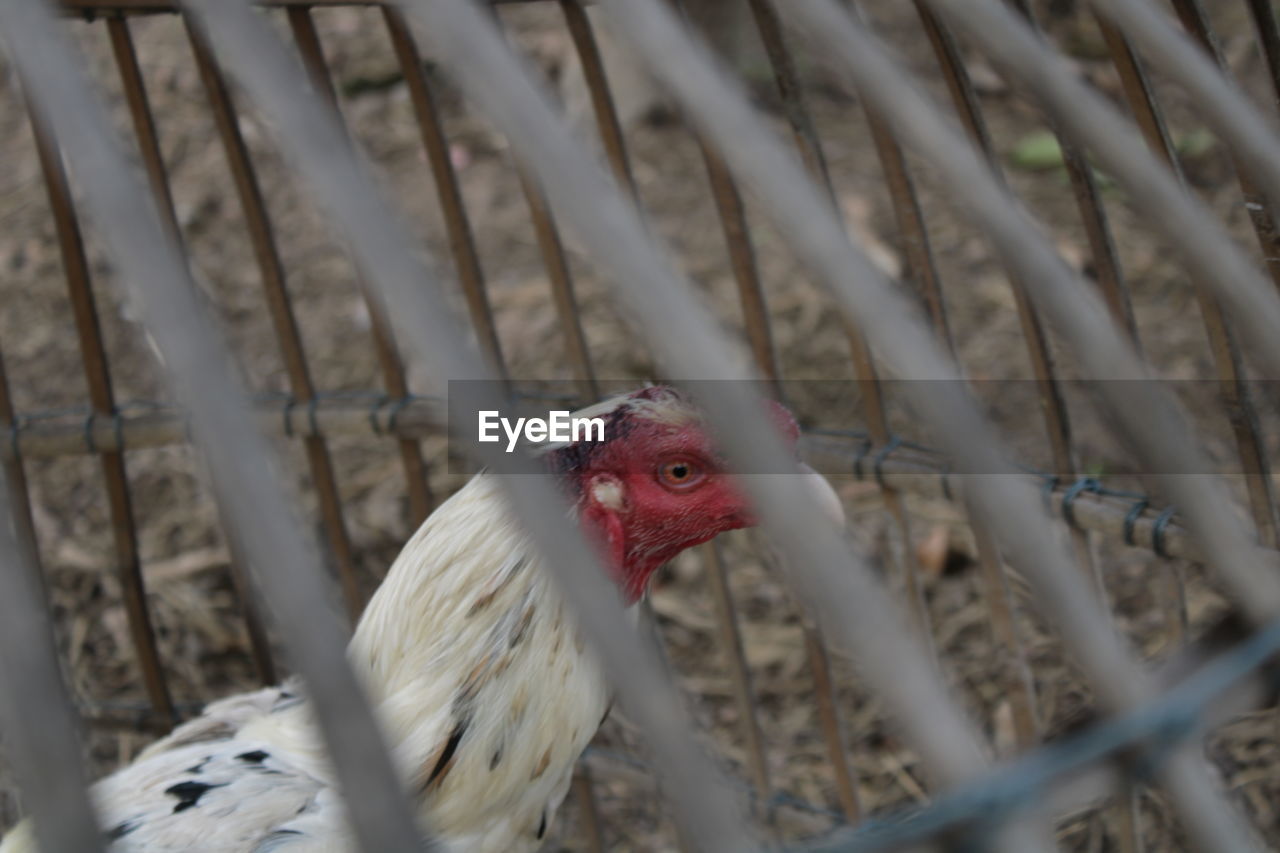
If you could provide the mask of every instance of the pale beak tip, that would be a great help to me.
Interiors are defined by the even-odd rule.
[[[827,479],[807,465],[800,463],[800,469],[810,482],[823,515],[833,521],[838,528],[843,529],[847,521],[842,502],[835,490]]]

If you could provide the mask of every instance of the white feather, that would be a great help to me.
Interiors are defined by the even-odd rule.
[[[609,705],[608,691],[597,666],[518,526],[509,515],[491,478],[481,474],[428,518],[404,549],[360,621],[349,650],[350,660],[367,685],[396,760],[426,826],[454,849],[488,853],[535,850],[570,782],[573,764],[594,733]],[[94,785],[92,794],[113,851],[216,851],[254,853],[351,850],[352,844],[334,780],[305,702],[287,685],[222,700],[145,751],[135,763]],[[35,851],[30,825],[23,823],[0,844],[0,853]]]

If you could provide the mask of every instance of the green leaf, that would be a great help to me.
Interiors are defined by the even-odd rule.
[[[1010,156],[1011,163],[1017,168],[1036,171],[1062,167],[1064,163],[1062,151],[1056,136],[1050,130],[1038,130],[1025,136],[1017,143]]]
[[[1175,143],[1176,150],[1181,156],[1192,158],[1205,154],[1216,145],[1216,139],[1211,131],[1205,127],[1198,127],[1179,136]]]

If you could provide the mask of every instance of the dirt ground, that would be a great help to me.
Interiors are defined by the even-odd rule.
[[[149,599],[172,692],[184,709],[256,684],[240,602],[230,583],[227,551],[198,461],[185,445],[127,454]],[[174,191],[177,213],[197,277],[255,392],[280,395],[289,389],[244,222],[180,20],[157,15],[133,23]],[[0,56],[0,347],[17,407],[24,416],[81,412],[88,398],[54,230],[16,76]],[[146,703],[122,607],[100,465],[90,456],[28,462],[36,524],[66,674],[81,705],[120,717]],[[797,608],[783,579],[749,535],[728,536],[725,546],[775,792],[804,807],[778,809],[780,833],[790,839],[821,832],[840,809],[821,732]],[[531,381],[569,378],[572,373],[508,142],[465,104],[428,59],[483,264],[506,361],[515,377]],[[370,326],[351,265],[250,109],[240,119],[262,182],[316,385],[329,395],[381,388]],[[377,11],[328,8],[315,13],[350,125],[446,276],[453,276],[444,227],[409,99]],[[658,104],[650,117],[638,108],[627,134],[641,201],[660,235],[734,340],[744,341],[736,291],[697,143],[674,112]],[[1010,707],[996,677],[998,659],[963,517],[947,502],[908,499],[913,547],[942,543],[956,552],[948,562],[926,557],[928,603],[945,673],[1002,756],[1011,753]],[[1008,280],[988,245],[917,157],[913,161],[961,364],[973,379],[1026,380],[1032,376]],[[652,600],[671,663],[714,752],[744,781],[746,750],[702,557],[686,553],[661,574]],[[1183,267],[1105,175],[1104,194],[1148,359],[1166,379],[1203,380],[1214,376],[1193,290]],[[755,245],[783,370],[790,379],[841,384],[854,376],[841,323],[769,223],[767,202],[751,199]],[[811,103],[848,225],[889,274],[903,274],[892,212],[861,106],[823,70],[807,62]],[[971,50],[966,55],[1012,185],[1050,230],[1066,259],[1089,272],[1084,238],[1064,174],[1050,163],[1032,169],[1026,147],[1046,127],[1043,115]],[[1144,657],[1167,654],[1179,628],[1159,589],[1183,577],[1192,631],[1224,608],[1213,579],[1196,566],[1171,563],[1113,541],[1097,542],[1116,622]],[[403,477],[393,442],[371,438],[331,442],[357,563],[370,588],[411,531]],[[863,808],[877,815],[927,799],[928,781],[846,659],[834,661],[845,738]],[[648,777],[629,768],[642,749],[624,722],[610,720],[597,740],[596,789],[610,851],[675,850],[675,832]],[[1270,713],[1233,722],[1210,740],[1209,752],[1239,805],[1280,846],[1280,742]],[[158,364],[89,228],[91,265],[118,401],[168,401]],[[1255,248],[1229,160],[1175,90],[1156,78],[1189,183],[1246,245]],[[627,383],[655,377],[654,361],[607,296],[599,273],[566,233],[587,335],[599,376]],[[1091,704],[1091,698],[1023,591],[1018,616],[1034,670],[1042,717],[1051,731]],[[502,12],[516,43],[535,57],[566,97],[575,123],[590,125],[572,81],[571,48],[555,3],[522,5]],[[853,537],[898,589],[901,547],[873,486],[844,475],[836,480],[850,514]],[[862,3],[870,20],[940,102],[947,94],[911,3]],[[1270,117],[1274,102],[1243,4],[1210,4],[1231,67]],[[1082,12],[1050,20],[1051,35],[1093,83],[1117,99],[1119,88],[1093,21]],[[1032,399],[995,384],[993,406],[1024,462],[1044,468],[1048,449]],[[104,25],[67,22],[126,133],[127,119]],[[1077,430],[1083,467],[1131,487],[1131,463],[1087,411]],[[129,728],[96,726],[86,734],[86,756],[98,776],[129,760],[152,736]],[[1061,821],[1062,847],[1075,851],[1118,850],[1110,819],[1084,813]],[[1147,850],[1183,850],[1182,833],[1159,792],[1140,797]],[[437,496],[459,486],[441,438],[423,441]],[[547,849],[584,850],[579,809],[571,803],[563,812]],[[1228,454],[1221,413],[1212,408],[1196,413],[1214,454]],[[317,512],[297,443],[284,447],[306,512]],[[18,806],[0,761],[0,828],[15,819]],[[777,107],[749,53],[739,60],[764,107]],[[862,425],[821,409],[802,412],[810,425],[853,429]],[[895,424],[906,438],[929,442],[928,432],[895,410]],[[430,366],[410,366],[415,390],[429,384]],[[1076,376],[1069,355],[1060,354],[1065,376]]]

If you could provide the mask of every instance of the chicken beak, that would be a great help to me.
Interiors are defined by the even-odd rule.
[[[812,489],[822,514],[831,520],[837,528],[843,530],[846,523],[846,517],[842,503],[838,495],[827,479],[809,466],[801,462],[798,467]]]
[[[810,490],[822,516],[830,520],[839,529],[843,531],[846,524],[846,517],[841,499],[826,478],[801,461],[798,465],[798,472]],[[729,522],[725,529],[732,529],[756,526],[761,522],[745,496],[742,496],[740,505],[729,518]]]

